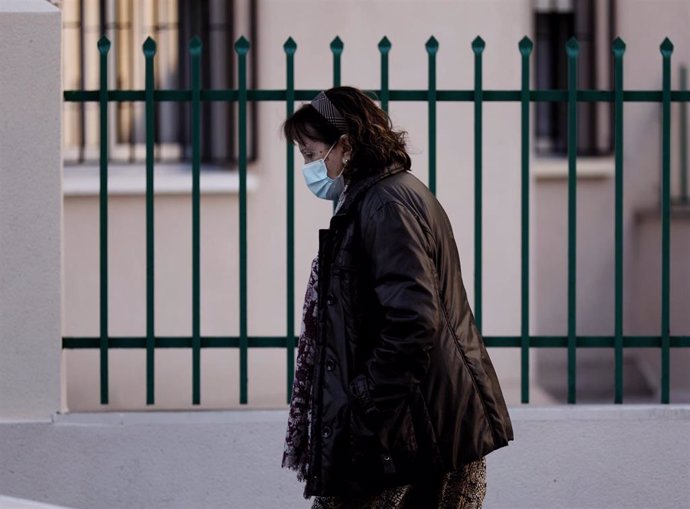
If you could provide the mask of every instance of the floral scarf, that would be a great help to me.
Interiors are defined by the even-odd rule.
[[[282,462],[282,467],[296,470],[298,480],[305,482],[309,466],[311,415],[311,393],[314,362],[315,345],[317,330],[318,272],[318,254],[312,262],[303,308],[301,330],[299,338],[295,372]],[[338,211],[345,199],[348,185],[346,184],[335,209],[334,213]]]
[[[309,453],[311,410],[311,392],[316,334],[317,330],[317,307],[318,255],[313,260],[304,303],[302,323],[298,346],[295,374],[292,389],[291,401],[282,463],[282,467],[297,470],[297,479],[305,482],[309,464]]]

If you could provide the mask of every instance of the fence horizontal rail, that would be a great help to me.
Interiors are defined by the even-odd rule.
[[[200,101],[205,102],[239,102],[239,93],[237,89],[200,90]],[[409,102],[428,102],[430,93],[426,90],[387,90],[388,99],[392,101]],[[529,102],[567,102],[569,95],[568,90],[531,90],[528,94]],[[520,90],[482,90],[482,102],[520,102],[522,98]],[[441,102],[474,102],[476,93],[472,90],[436,90],[435,100]],[[192,90],[179,89],[181,90],[157,90],[152,94],[155,102],[192,102]],[[288,94],[286,90],[257,90],[247,89],[247,101],[285,102]],[[607,103],[614,102],[616,92],[603,90],[579,90],[575,95],[577,102],[602,102]],[[111,90],[105,95],[108,102],[144,102],[146,92],[142,90]],[[662,91],[639,90],[639,91],[623,91],[623,102],[663,102]],[[65,102],[99,102],[99,91],[66,90],[63,94]],[[294,100],[308,101],[318,94],[320,90],[294,90]],[[690,91],[671,91],[670,102],[690,102]],[[371,96],[381,97],[382,89],[365,90]]]
[[[200,348],[240,348],[240,336],[200,336]],[[576,336],[576,344],[577,348],[614,348],[616,336]],[[249,336],[247,346],[257,348],[287,348],[288,339],[284,336]],[[662,336],[624,336],[622,347],[629,348],[660,348],[662,344]],[[155,348],[192,348],[194,338],[189,336],[155,336]],[[529,346],[539,348],[560,348],[568,346],[568,336],[533,336],[529,337]],[[99,347],[100,338],[95,336],[69,337],[65,336],[62,344],[64,349],[91,349]],[[125,336],[121,337],[109,336],[109,348],[147,348],[146,337],[142,336]],[[522,336],[483,336],[484,342],[489,347],[521,347]],[[681,348],[690,347],[690,336],[671,336],[669,348]],[[294,336],[292,340],[296,341],[298,337]]]
[[[530,88],[530,59],[534,43],[526,36],[517,44],[521,60],[521,90],[484,90],[482,57],[486,44],[480,36],[472,41],[474,84],[471,90],[437,89],[436,55],[441,45],[433,36],[427,42],[427,88],[410,90],[390,89],[388,58],[393,44],[384,36],[378,46],[381,60],[379,89],[368,90],[387,112],[391,101],[428,103],[428,186],[436,193],[436,116],[438,103],[463,102],[473,103],[474,139],[474,310],[478,328],[482,327],[483,291],[483,104],[493,101],[521,104],[520,149],[521,211],[521,302],[520,335],[485,336],[487,346],[521,348],[521,402],[529,403],[530,348],[567,348],[568,403],[576,403],[576,348],[614,348],[614,403],[623,402],[623,349],[628,348],[659,348],[661,356],[661,403],[670,403],[670,349],[690,346],[690,336],[670,336],[670,105],[677,101],[683,108],[690,99],[683,77],[680,90],[671,90],[671,57],[674,47],[667,37],[659,47],[662,59],[662,90],[625,90],[623,83],[623,57],[627,46],[619,37],[611,45],[614,61],[614,90],[590,90],[577,88],[579,42],[571,37],[563,48],[567,55],[567,90],[536,90]],[[149,36],[142,47],[145,60],[145,90],[108,90],[108,56],[110,41],[104,36],[98,41],[100,80],[99,90],[64,90],[64,102],[99,102],[100,126],[100,335],[96,337],[63,337],[63,348],[99,348],[101,404],[108,403],[108,351],[112,348],[146,348],[147,405],[154,403],[154,353],[157,348],[192,348],[193,404],[200,404],[200,352],[202,348],[228,347],[240,349],[240,403],[247,404],[247,352],[249,347],[286,348],[288,403],[290,399],[294,370],[295,329],[294,238],[294,149],[286,145],[286,334],[282,336],[249,336],[247,300],[247,104],[251,102],[284,102],[287,117],[294,112],[296,101],[310,101],[320,90],[294,89],[294,60],[298,44],[290,37],[285,43],[285,88],[272,90],[249,89],[247,85],[247,56],[251,46],[243,36],[233,46],[237,56],[237,88],[205,90],[201,88],[201,60],[203,44],[197,36],[189,42],[191,89],[156,90],[153,71],[156,43]],[[199,230],[200,126],[201,102],[238,102],[237,124],[239,189],[239,336],[202,336],[200,332],[200,251]],[[108,102],[145,102],[146,138],[146,336],[111,337],[108,331],[108,210]],[[154,335],[154,291],[153,194],[156,102],[190,102],[192,138],[192,336],[167,337]],[[623,334],[623,137],[624,103],[660,103],[662,114],[661,193],[661,306],[659,336],[627,336]],[[615,289],[614,336],[583,336],[577,334],[576,286],[577,176],[578,103],[614,103],[615,205]],[[567,103],[568,218],[567,227],[567,336],[536,336],[530,334],[529,246],[530,102]],[[333,86],[342,84],[341,59],[345,44],[338,36],[331,42]],[[684,154],[681,181],[687,187],[687,158]],[[681,122],[681,133],[688,128]]]

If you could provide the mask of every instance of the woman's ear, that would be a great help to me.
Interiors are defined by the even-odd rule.
[[[343,159],[347,159],[349,161],[351,158],[352,146],[351,146],[349,138],[347,134],[343,134],[340,138],[340,142],[342,147]]]

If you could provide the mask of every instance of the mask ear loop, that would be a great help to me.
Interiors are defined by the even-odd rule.
[[[347,136],[346,134],[342,134],[334,143],[329,149],[329,150],[323,158],[323,159],[325,163],[325,160],[328,156],[332,150],[338,143],[342,138]]]
[[[325,165],[325,161],[331,151],[338,143],[341,139],[347,136],[347,134],[342,134],[336,141],[329,150],[326,155],[323,159]],[[331,180],[334,180],[342,175],[345,169],[346,164],[344,164],[343,167],[337,176],[333,179]]]
[[[339,140],[337,140],[329,149],[325,156],[322,158],[325,165],[325,162],[328,156],[332,150],[337,144]]]
[[[337,145],[340,140],[344,135],[343,133],[329,149],[326,154],[322,159],[324,163],[324,167],[325,166],[327,157],[335,146]],[[344,167],[339,174],[334,178],[338,178],[342,173],[344,169]],[[334,179],[327,175],[327,177],[331,180],[336,180]]]

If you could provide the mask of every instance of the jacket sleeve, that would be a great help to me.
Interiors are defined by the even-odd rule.
[[[383,315],[378,337],[373,339],[375,345],[371,356],[365,363],[364,372],[356,375],[349,385],[355,408],[371,422],[375,422],[407,397],[413,385],[421,381],[427,373],[430,362],[430,352],[441,323],[436,277],[428,247],[430,240],[427,236],[428,229],[423,227],[419,220],[405,205],[394,201],[379,206],[372,214],[361,218],[361,235],[365,258],[373,283],[375,295]]]

